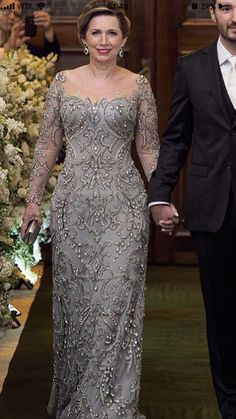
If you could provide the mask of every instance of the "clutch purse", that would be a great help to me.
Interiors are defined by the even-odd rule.
[[[30,245],[32,245],[35,241],[39,233],[40,229],[40,228],[35,220],[32,220],[29,224],[26,231],[25,235],[23,239],[24,242]]]

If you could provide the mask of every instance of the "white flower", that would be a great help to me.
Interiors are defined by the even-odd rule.
[[[10,262],[8,262],[4,256],[0,256],[0,282],[7,282],[7,279],[11,276],[13,269],[13,267]]]
[[[27,131],[30,136],[30,137],[35,138],[37,138],[39,135],[39,128],[38,124],[33,123],[28,126],[28,130]]]
[[[29,58],[25,58],[21,61],[21,65],[24,66],[25,66],[29,65],[30,61],[30,59]]]
[[[30,266],[25,266],[25,260],[23,259],[21,259],[17,256],[16,256],[14,261],[17,266],[18,266],[20,270],[27,279],[28,280],[33,284],[35,284],[36,283],[38,279],[38,275],[37,274],[32,272]]]
[[[28,144],[24,141],[21,146],[21,149],[24,157],[28,157],[30,154],[30,152]]]
[[[18,188],[17,193],[18,197],[21,199],[25,199],[27,195],[27,189],[20,187],[22,188]]]
[[[37,239],[34,243],[33,248],[33,255],[36,262],[37,263],[41,260],[42,260],[41,250],[39,244],[38,240]]]
[[[48,182],[47,186],[49,190],[53,190],[55,188],[57,180],[54,176],[51,176]]]
[[[11,132],[15,135],[19,135],[22,132],[26,131],[25,124],[12,118],[7,118],[6,121],[6,123],[8,127],[9,132]]]
[[[27,88],[26,92],[25,93],[25,98],[30,99],[32,99],[35,94],[34,90],[30,88]]]
[[[6,185],[0,183],[0,202],[5,204],[9,204],[10,191],[9,190],[6,186]]]
[[[4,152],[6,157],[9,159],[15,156],[18,152],[16,148],[11,144],[10,143],[8,144],[4,147]]]
[[[24,163],[22,159],[19,155],[16,155],[14,159],[14,164],[20,166],[24,166]]]
[[[6,104],[6,103],[2,97],[0,97],[0,113],[1,113],[5,110],[7,105]]]
[[[21,83],[25,83],[26,81],[26,77],[22,74],[21,73],[18,77],[18,82]]]
[[[11,288],[11,284],[7,282],[6,281],[3,285],[4,291],[9,291]]]
[[[0,86],[0,96],[2,97],[6,95],[7,91],[7,86],[9,85],[10,81],[8,77],[4,74],[3,75],[1,71],[0,76],[1,81]]]
[[[7,179],[8,171],[7,169],[2,169],[0,166],[0,181],[1,183]]]

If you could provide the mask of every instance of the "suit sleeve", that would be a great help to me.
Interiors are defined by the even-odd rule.
[[[149,203],[159,201],[171,202],[171,194],[178,180],[179,173],[185,161],[192,142],[193,119],[192,104],[190,99],[182,62],[182,58],[180,58],[178,63],[175,81],[174,93],[169,118],[166,129],[163,135],[161,144],[159,160],[155,171],[154,171],[150,180],[149,191]]]

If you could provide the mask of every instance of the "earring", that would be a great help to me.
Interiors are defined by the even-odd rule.
[[[88,55],[89,54],[89,50],[87,45],[85,44],[84,43],[84,47],[83,51],[85,55]]]
[[[124,51],[122,46],[121,48],[118,55],[119,55],[120,58],[123,58],[124,56]]]

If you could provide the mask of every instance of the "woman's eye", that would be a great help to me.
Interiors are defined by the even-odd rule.
[[[97,31],[94,31],[93,30],[92,35],[96,35],[100,33],[99,32],[97,29]]]
[[[109,34],[113,36],[116,36],[118,34],[114,31],[110,31]]]

